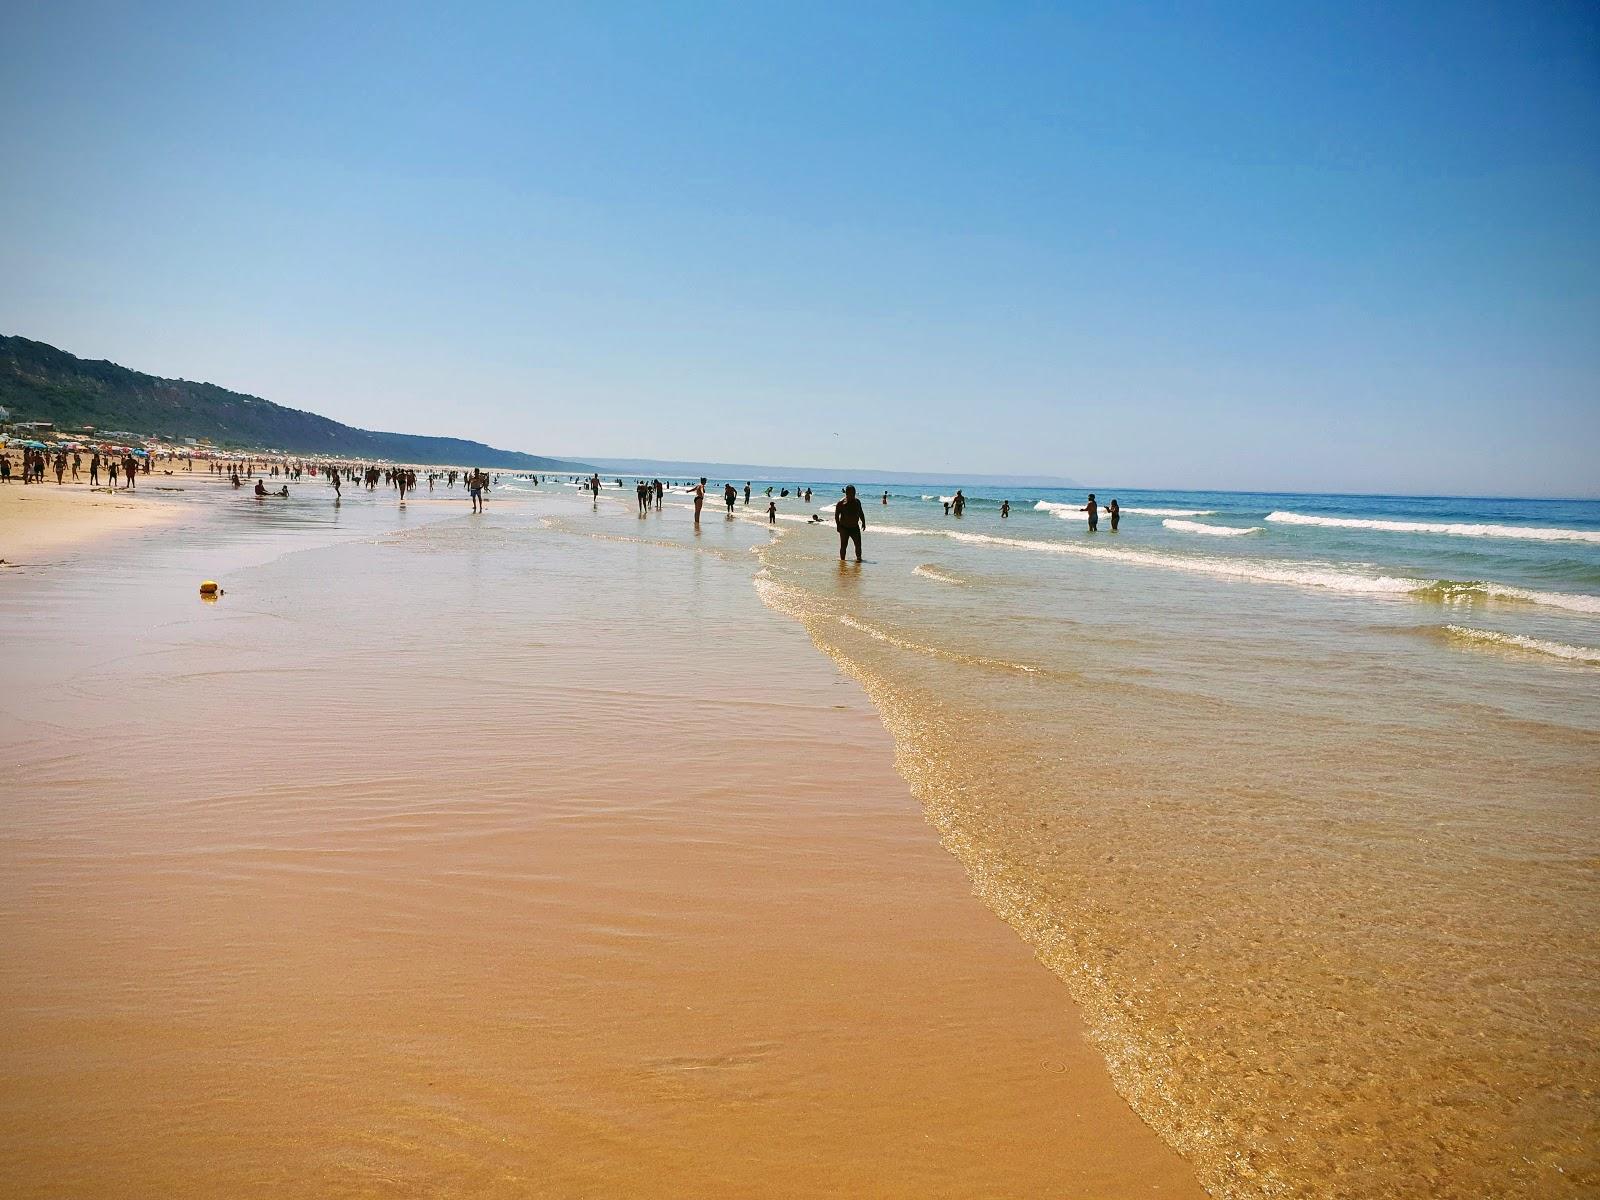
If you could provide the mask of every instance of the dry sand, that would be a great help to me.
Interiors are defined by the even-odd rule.
[[[159,502],[155,480],[140,489],[113,492],[103,489],[91,489],[85,484],[44,484],[24,485],[16,477],[0,487],[0,558],[10,564],[24,563],[33,558],[88,541],[158,523],[174,515],[171,509]]]

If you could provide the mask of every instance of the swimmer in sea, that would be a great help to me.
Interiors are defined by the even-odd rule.
[[[1120,507],[1117,499],[1113,498],[1107,506],[1107,510],[1110,520],[1110,527],[1113,532],[1118,529],[1120,517]]]
[[[1010,509],[1009,499],[1002,502],[1000,513],[1002,519],[1008,518]]]

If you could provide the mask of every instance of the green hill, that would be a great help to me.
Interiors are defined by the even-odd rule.
[[[9,410],[13,421],[51,421],[59,429],[93,428],[175,439],[208,438],[219,447],[269,449],[287,452],[423,464],[473,465],[516,470],[587,470],[586,464],[503,450],[461,439],[373,431],[351,427],[319,415],[286,407],[210,384],[150,376],[103,360],[85,360],[46,344],[20,337],[0,335],[0,405]]]

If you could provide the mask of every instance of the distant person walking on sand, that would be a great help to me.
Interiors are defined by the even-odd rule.
[[[1108,503],[1107,510],[1110,520],[1110,527],[1113,532],[1118,529],[1120,517],[1120,508],[1118,499],[1114,498]]]
[[[707,481],[706,477],[701,477],[694,489],[694,500],[693,504],[695,525],[699,526],[703,506]]]
[[[482,483],[479,471],[475,468],[467,475],[466,480],[472,512],[479,513],[483,512],[482,503]]]
[[[1098,524],[1098,506],[1094,492],[1090,493],[1085,506],[1079,510],[1088,513],[1088,529],[1096,532]]]
[[[846,485],[844,498],[835,505],[835,520],[840,539],[839,557],[841,562],[846,559],[846,547],[853,541],[855,550],[855,561],[862,562],[862,531],[866,523],[862,506],[857,496],[854,485]]]

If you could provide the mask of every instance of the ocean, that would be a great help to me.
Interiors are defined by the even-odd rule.
[[[838,490],[818,486],[811,507],[781,497],[782,533],[763,552],[758,584],[768,604],[801,620],[816,643],[867,689],[897,741],[899,767],[984,900],[1023,935],[1079,1001],[1120,1091],[1221,1196],[1576,1196],[1600,1189],[1600,887],[1600,502],[1095,489],[1123,506],[1120,529],[1087,530],[1083,491],[974,489],[960,518],[945,513],[946,491],[863,486],[867,564],[840,565],[833,530],[805,524]]]

